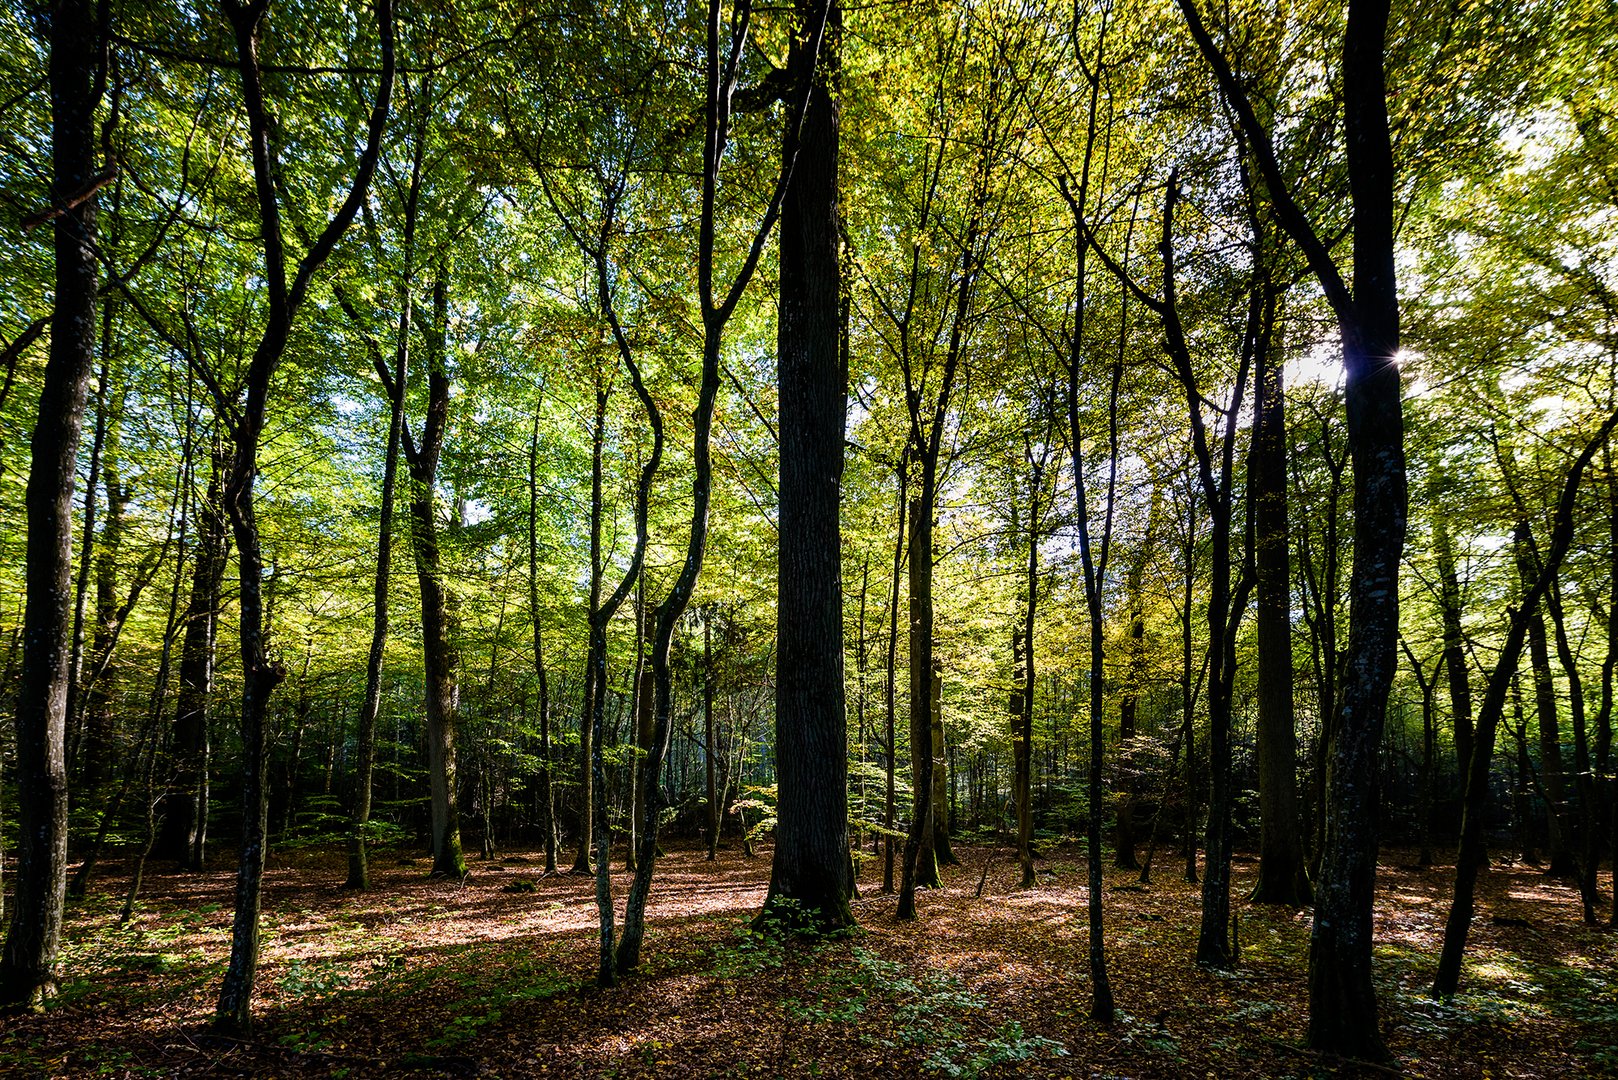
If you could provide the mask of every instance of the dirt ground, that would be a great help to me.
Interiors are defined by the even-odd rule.
[[[848,938],[805,942],[745,928],[762,901],[769,874],[769,848],[753,860],[726,849],[710,864],[697,849],[675,846],[658,864],[641,973],[612,990],[593,985],[597,918],[589,879],[541,874],[533,851],[475,863],[466,882],[428,880],[426,861],[383,851],[374,860],[376,888],[363,896],[338,890],[345,868],[339,852],[299,851],[273,856],[267,873],[255,1032],[251,1041],[219,1040],[207,1028],[228,948],[232,872],[151,873],[134,921],[117,928],[126,870],[112,863],[69,915],[61,997],[45,1015],[0,1020],[0,1076],[142,1076],[363,1077],[387,1075],[526,1077],[1176,1077],[1382,1075],[1509,1078],[1618,1074],[1618,934],[1582,927],[1574,889],[1528,868],[1497,863],[1485,876],[1461,996],[1446,1006],[1428,1000],[1452,868],[1414,869],[1406,852],[1386,852],[1379,882],[1377,955],[1383,1025],[1398,1067],[1371,1069],[1304,1052],[1308,913],[1239,905],[1240,968],[1219,974],[1193,964],[1199,899],[1175,860],[1162,860],[1152,885],[1138,886],[1134,872],[1107,873],[1107,956],[1121,1017],[1110,1030],[1090,1022],[1082,848],[1047,850],[1036,889],[1018,890],[1016,862],[1005,849],[963,848],[942,889],[923,893],[919,922],[896,922],[893,898],[879,893],[880,867],[866,866],[855,910],[862,929]],[[1244,896],[1255,867],[1238,861],[1233,896]],[[628,876],[613,875],[620,914]]]

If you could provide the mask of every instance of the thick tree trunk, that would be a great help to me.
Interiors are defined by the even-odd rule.
[[[450,399],[445,340],[448,315],[448,275],[442,267],[435,274],[433,286],[433,320],[424,330],[428,369],[428,404],[420,444],[411,458],[412,489],[410,506],[413,550],[421,599],[431,820],[432,875],[461,878],[467,874],[459,828],[456,744],[459,699],[457,677],[459,659],[455,641],[453,601],[442,575],[438,542],[436,482]]]
[[[1324,241],[1297,202],[1247,92],[1208,33],[1193,0],[1179,0],[1189,27],[1238,117],[1280,223],[1304,253],[1338,320],[1345,366],[1345,407],[1354,472],[1354,552],[1350,591],[1350,634],[1335,711],[1326,794],[1326,819],[1310,951],[1310,1049],[1370,1059],[1385,1058],[1371,968],[1379,790],[1377,768],[1389,688],[1395,671],[1399,605],[1398,578],[1406,531],[1407,498],[1399,369],[1400,321],[1394,254],[1394,167],[1388,119],[1385,44],[1389,18],[1389,0],[1349,0],[1341,58],[1345,154],[1352,209],[1352,291]]]
[[[1261,830],[1259,875],[1250,897],[1253,902],[1305,906],[1312,900],[1296,800],[1297,758],[1293,688],[1294,672],[1292,651],[1290,545],[1288,526],[1286,440],[1282,355],[1272,319],[1269,347],[1259,350],[1256,361],[1253,445],[1249,469],[1249,495],[1255,514],[1256,629],[1258,676],[1257,752],[1259,771]]]
[[[780,393],[780,532],[776,699],[776,764],[779,788],[776,845],[765,911],[781,900],[794,900],[803,919],[825,931],[853,925],[849,901],[853,891],[849,844],[843,643],[840,496],[844,454],[846,373],[843,369],[838,190],[840,7],[832,0],[818,62],[806,43],[797,46],[789,64],[807,99],[793,181],[783,205],[780,234],[779,371]],[[797,0],[799,23],[812,27],[820,5],[814,0]]]
[[[808,102],[806,97],[791,112],[777,184],[741,267],[722,296],[715,291],[714,264],[718,186],[728,139],[732,105],[748,20],[745,7],[733,19],[731,49],[721,52],[722,2],[710,0],[706,15],[705,82],[705,134],[697,268],[699,300],[703,319],[703,347],[698,400],[693,416],[692,512],[684,560],[669,593],[657,607],[651,657],[655,692],[653,735],[646,761],[646,795],[635,878],[626,901],[623,933],[617,949],[616,968],[620,974],[638,966],[644,934],[644,914],[654,869],[661,798],[660,776],[672,729],[672,677],[669,652],[675,627],[689,604],[705,557],[712,486],[711,434],[724,330],[755,271],[791,183]],[[806,33],[793,50],[807,56],[799,84],[805,88],[816,86],[815,66],[831,15],[831,1],[806,18]],[[661,428],[654,405],[636,378],[638,390],[652,418],[658,441],[643,477],[638,500],[640,546],[644,548],[646,495],[661,444]],[[847,747],[839,743],[836,756],[844,760]],[[625,342],[615,324],[621,351]]]
[[[95,251],[95,203],[92,197],[56,216],[53,228],[55,280],[50,347],[31,448],[31,467],[25,495],[28,528],[22,668],[16,708],[16,747],[19,842],[15,900],[0,963],[0,1010],[39,1008],[54,991],[62,927],[67,851],[67,785],[65,765],[65,713],[67,705],[73,493],[84,406],[94,357],[99,267]],[[95,173],[94,144],[95,77],[100,35],[95,5],[83,0],[61,0],[50,9],[49,74],[52,115],[52,199],[63,205],[84,189]]]

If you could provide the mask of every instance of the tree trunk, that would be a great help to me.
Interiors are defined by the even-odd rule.
[[[896,817],[896,716],[897,708],[896,665],[899,613],[898,605],[907,539],[906,516],[908,504],[908,452],[904,452],[897,470],[896,528],[889,610],[889,628],[885,664],[885,771],[884,822],[887,834],[884,838],[884,869],[882,892],[894,892],[894,877]]]
[[[1371,964],[1379,802],[1378,759],[1389,691],[1396,664],[1399,602],[1398,578],[1406,531],[1407,496],[1399,367],[1400,321],[1394,253],[1394,166],[1388,119],[1385,44],[1389,15],[1389,0],[1348,0],[1341,61],[1345,156],[1352,207],[1352,291],[1323,240],[1295,198],[1246,91],[1204,27],[1193,0],[1179,0],[1190,29],[1238,117],[1280,223],[1304,253],[1338,320],[1345,367],[1345,407],[1354,472],[1354,551],[1350,590],[1350,633],[1335,712],[1327,785],[1326,822],[1310,950],[1310,1049],[1377,1060],[1389,1056],[1380,1033]]]
[[[703,620],[702,697],[704,736],[706,857],[706,861],[714,861],[717,856],[719,817],[718,794],[716,787],[716,751],[714,716],[714,677],[711,638],[713,610],[709,609]]]
[[[436,482],[451,395],[445,344],[448,314],[448,272],[441,266],[433,277],[433,322],[423,328],[428,368],[428,404],[420,444],[410,456],[412,544],[421,599],[431,817],[432,875],[461,878],[467,874],[459,829],[456,748],[459,702],[453,601],[442,575],[438,542]]]
[[[1249,469],[1249,495],[1255,514],[1256,631],[1258,674],[1257,745],[1260,795],[1261,835],[1258,879],[1250,895],[1250,901],[1300,907],[1312,902],[1296,799],[1297,758],[1293,688],[1293,672],[1285,414],[1282,354],[1272,320],[1268,347],[1257,351],[1253,443]]]
[[[1578,836],[1583,842],[1575,867],[1585,925],[1600,925],[1596,910],[1599,900],[1597,882],[1600,854],[1597,838],[1600,833],[1598,799],[1592,763],[1583,679],[1568,635],[1559,582],[1553,579],[1546,593],[1546,609],[1551,616],[1558,659],[1567,680],[1570,717],[1574,735],[1574,784],[1578,799],[1577,808]]]
[[[254,502],[257,454],[264,427],[272,379],[286,349],[295,317],[314,277],[358,212],[374,173],[386,122],[394,72],[392,0],[380,0],[377,13],[382,49],[382,72],[353,186],[332,219],[299,262],[293,280],[288,284],[276,181],[277,162],[259,64],[260,35],[269,0],[254,0],[246,5],[232,3],[224,9],[233,29],[247,119],[264,258],[268,310],[265,328],[246,371],[246,401],[238,413],[213,385],[219,413],[233,418],[234,455],[223,493],[238,551],[243,695],[241,705],[243,834],[235,895],[231,953],[216,1008],[215,1027],[241,1036],[249,1031],[259,946],[258,922],[266,842],[265,768],[266,762],[265,713],[269,696],[285,676],[285,669],[267,657],[267,606],[263,586],[263,567]]]
[[[1146,555],[1152,544],[1152,527],[1149,523],[1139,551],[1130,564],[1126,577],[1126,595],[1128,603],[1127,679],[1119,706],[1119,767],[1121,794],[1115,826],[1114,866],[1120,869],[1141,870],[1137,854],[1137,798],[1139,787],[1138,765],[1134,752],[1139,704],[1146,678],[1145,619],[1142,601],[1142,584]]]
[[[909,730],[911,750],[912,814],[902,865],[897,916],[903,921],[916,918],[915,889],[940,883],[935,850],[932,840],[934,805],[931,799],[933,760],[931,715],[935,681],[933,643],[931,467],[923,460],[922,492],[910,505],[908,560],[910,630],[909,651]]]
[[[1576,875],[1572,843],[1566,811],[1558,707],[1550,663],[1548,637],[1542,611],[1529,620],[1528,633],[1530,666],[1533,678],[1539,754],[1539,776],[1545,797],[1545,811],[1549,858],[1545,871],[1549,877],[1570,878]]]
[[[540,750],[538,767],[539,771],[541,826],[545,856],[545,874],[556,873],[557,844],[550,732],[550,699],[548,675],[543,646],[543,620],[539,600],[537,520],[538,508],[538,460],[540,417],[536,403],[528,462],[528,564],[530,613],[532,622],[533,667],[537,683]]]
[[[1554,582],[1573,539],[1577,490],[1585,470],[1618,423],[1618,412],[1614,412],[1576,460],[1564,483],[1553,520],[1552,535],[1541,566],[1526,584],[1521,606],[1510,611],[1506,638],[1487,685],[1477,723],[1464,798],[1461,837],[1456,863],[1456,881],[1433,991],[1435,998],[1446,999],[1455,994],[1474,907],[1476,879],[1482,863],[1482,837],[1489,806],[1489,777],[1496,728],[1503,715],[1508,693],[1515,693],[1516,675],[1530,621],[1538,615],[1538,605]],[[1523,547],[1530,538],[1525,524],[1519,524],[1515,541]]]
[[[198,515],[198,547],[187,610],[178,674],[179,682],[171,750],[174,761],[174,778],[165,797],[164,826],[156,848],[159,857],[177,861],[183,870],[203,870],[206,852],[210,754],[209,710],[214,670],[215,646],[222,587],[228,561],[229,530],[223,505],[223,488],[230,461],[225,441],[216,434],[212,442],[210,479]]]
[[[380,709],[382,671],[389,628],[389,591],[398,464],[402,441],[414,299],[414,267],[415,237],[426,138],[418,131],[413,141],[410,178],[405,198],[402,256],[405,268],[399,284],[399,312],[392,373],[383,372],[390,408],[379,512],[376,568],[373,579],[373,626],[366,670],[366,682],[357,727],[354,801],[351,813],[351,835],[346,888],[358,890],[370,889],[366,835],[371,813],[377,717]]]
[[[95,202],[92,197],[54,218],[55,281],[50,346],[31,448],[31,467],[25,495],[27,530],[23,660],[15,714],[19,844],[14,907],[0,962],[0,1010],[40,1008],[54,992],[63,916],[67,849],[67,784],[65,766],[65,717],[68,687],[72,504],[83,413],[95,348],[95,318],[99,269],[95,247]],[[94,144],[95,79],[100,35],[95,5],[81,0],[60,0],[51,11],[49,74],[52,116],[52,201],[61,205],[84,189],[95,173]]]
[[[788,66],[807,102],[792,183],[783,205],[780,234],[780,291],[778,333],[780,400],[780,531],[776,698],[778,821],[771,881],[764,911],[790,898],[804,920],[822,931],[851,927],[852,869],[849,850],[840,509],[845,417],[838,192],[840,5],[834,0],[827,7],[824,41],[816,43],[810,31],[821,5],[814,0],[797,0],[798,18],[805,31]]]
[[[104,453],[101,475],[107,498],[106,513],[96,551],[94,625],[89,654],[92,660],[89,683],[83,687],[84,713],[78,788],[86,799],[92,798],[106,780],[111,761],[117,757],[114,742],[114,702],[119,678],[111,657],[119,631],[119,606],[118,573],[130,491],[122,476],[117,458],[117,432],[111,429]],[[109,417],[109,430],[115,422]]]

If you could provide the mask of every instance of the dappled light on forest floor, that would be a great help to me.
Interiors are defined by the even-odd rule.
[[[868,879],[853,907],[863,929],[847,938],[804,942],[746,928],[765,896],[770,860],[675,847],[658,863],[641,972],[611,990],[594,986],[597,919],[590,877],[541,874],[526,853],[474,864],[466,881],[427,879],[425,863],[378,857],[374,892],[342,892],[342,859],[334,853],[290,852],[271,860],[256,1033],[250,1041],[221,1041],[206,1032],[228,944],[230,873],[154,874],[134,922],[118,930],[114,911],[127,881],[113,865],[70,916],[62,997],[46,1015],[12,1021],[0,1034],[0,1074],[59,1076],[375,1076],[411,1069],[415,1075],[546,1077],[1043,1076],[1047,1077],[1319,1076],[1329,1063],[1300,1050],[1306,1023],[1309,912],[1236,903],[1241,966],[1229,973],[1195,967],[1200,892],[1173,873],[1140,887],[1133,872],[1107,872],[1107,952],[1121,1020],[1109,1031],[1090,1022],[1083,848],[1052,848],[1036,887],[1021,890],[1016,862],[1003,851],[963,848],[943,887],[920,892],[918,922],[896,921],[893,900]],[[1390,854],[1379,874],[1377,969],[1384,1030],[1406,1076],[1575,1076],[1618,1068],[1618,935],[1581,926],[1576,892],[1530,868],[1499,864],[1484,874],[1461,995],[1451,1004],[1428,998],[1451,882],[1450,867],[1415,870]],[[1238,861],[1231,895],[1244,898],[1257,868]],[[629,875],[613,868],[620,918]]]

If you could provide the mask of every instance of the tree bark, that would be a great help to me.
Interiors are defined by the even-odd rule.
[[[432,875],[461,878],[467,874],[459,827],[456,745],[459,704],[458,671],[459,663],[452,597],[442,575],[438,537],[436,484],[448,414],[450,391],[445,342],[448,316],[448,271],[441,265],[433,277],[433,320],[423,328],[427,367],[428,401],[419,446],[407,447],[412,483],[410,507],[412,544],[421,601],[431,818]]]
[[[1259,769],[1261,832],[1258,879],[1249,897],[1252,902],[1302,907],[1312,902],[1296,799],[1297,757],[1293,685],[1290,544],[1288,525],[1286,440],[1282,350],[1272,319],[1268,347],[1257,351],[1253,445],[1249,467],[1249,495],[1255,514],[1256,631],[1258,678],[1257,754]]]
[[[781,436],[775,751],[778,786],[778,825],[766,912],[793,900],[796,915],[818,930],[838,930],[854,925],[849,901],[854,889],[849,849],[840,508],[846,410],[838,197],[840,109],[838,99],[842,15],[838,0],[826,4],[824,37],[816,43],[811,31],[822,6],[817,0],[796,0],[797,16],[804,31],[789,60],[789,72],[806,101],[792,182],[783,205],[780,230],[780,291],[778,331]]]
[[[221,592],[228,561],[229,530],[223,503],[223,488],[230,460],[225,440],[216,433],[212,442],[210,479],[198,512],[197,548],[178,670],[178,688],[171,750],[175,773],[165,798],[164,826],[156,848],[159,857],[175,860],[184,870],[201,871],[205,862],[209,806],[210,732],[210,708]]]
[[[14,906],[0,961],[0,1010],[40,1008],[54,992],[62,927],[67,855],[67,783],[65,767],[65,714],[67,705],[73,493],[84,406],[94,358],[98,277],[94,199],[88,199],[54,218],[55,281],[50,346],[31,448],[31,468],[26,489],[27,537],[22,669],[15,715],[19,844]],[[59,0],[48,14],[53,201],[65,201],[85,186],[95,171],[93,122],[97,96],[94,88],[101,33],[94,5],[84,0]]]

